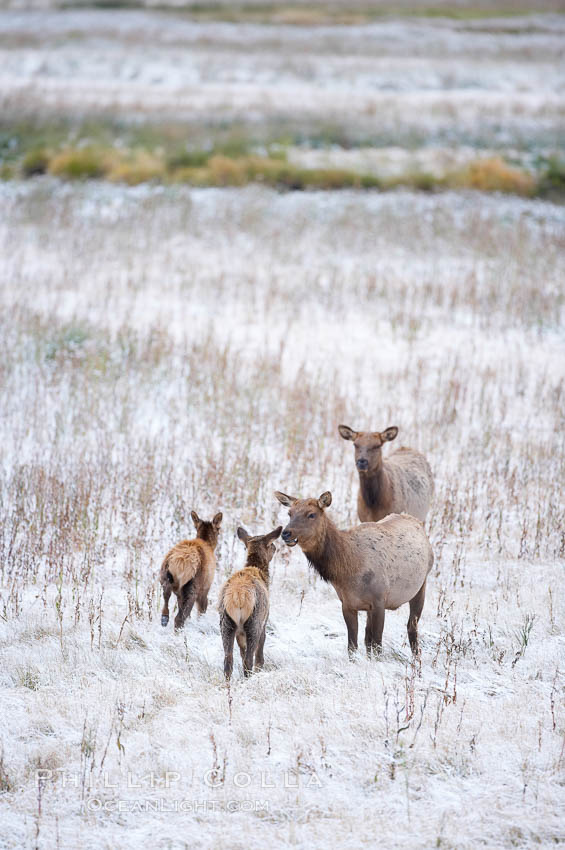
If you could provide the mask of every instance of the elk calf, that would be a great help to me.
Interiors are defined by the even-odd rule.
[[[282,530],[282,525],[265,535],[251,537],[244,528],[238,527],[237,534],[239,538],[246,546],[247,556],[245,567],[231,576],[221,589],[219,606],[220,614],[220,627],[225,654],[224,671],[226,679],[230,679],[233,668],[233,657],[234,637],[240,649],[244,673],[247,678],[251,674],[255,661],[255,669],[260,669],[264,664],[263,652],[266,634],[266,627],[269,611],[269,564],[276,550],[273,541],[278,538]]]
[[[178,608],[174,623],[175,629],[180,629],[191,612],[194,604],[196,602],[199,613],[205,613],[208,603],[208,593],[213,580],[216,565],[215,550],[222,518],[222,512],[217,513],[211,522],[200,519],[195,511],[191,511],[191,516],[197,531],[196,539],[180,541],[166,555],[160,570],[160,582],[163,588],[164,602],[161,619],[162,626],[167,626],[169,619],[169,609],[168,605],[171,592],[174,592],[177,598]]]
[[[375,522],[392,513],[407,513],[425,522],[434,490],[434,483],[430,466],[424,455],[414,449],[401,447],[383,460],[381,449],[385,442],[395,440],[399,429],[393,425],[382,432],[366,432],[354,431],[346,425],[339,425],[338,430],[343,439],[353,441],[355,449],[355,463],[359,474],[358,513],[360,522]]]
[[[332,501],[331,492],[325,492],[317,499],[299,499],[275,492],[280,503],[288,507],[290,520],[282,534],[283,541],[289,546],[300,545],[309,562],[323,579],[332,584],[342,604],[342,610],[348,633],[348,648],[351,654],[357,649],[358,611],[367,611],[365,642],[368,654],[381,649],[385,610],[394,610],[406,602],[410,602],[410,613],[407,626],[408,636],[412,651],[415,655],[419,652],[417,627],[424,603],[427,576],[433,564],[433,553],[422,522],[412,516],[392,514],[377,523],[364,523],[347,530],[339,530],[325,513]]]

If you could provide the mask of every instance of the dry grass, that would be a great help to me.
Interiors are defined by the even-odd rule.
[[[227,26],[194,20],[184,14],[153,14],[140,10],[87,10],[4,15],[0,49],[5,70],[0,97],[4,125],[7,118],[51,121],[57,117],[75,127],[78,120],[91,117],[119,123],[127,136],[127,124],[175,123],[214,135],[216,130],[238,124],[262,137],[265,126],[303,141],[405,146],[473,146],[488,150],[554,151],[562,147],[563,128],[562,71],[563,18],[538,16],[478,22],[434,18],[411,20],[384,17],[371,26]],[[46,51],[50,62],[41,64]],[[101,40],[109,47],[100,52]]]
[[[22,176],[33,177],[48,172],[56,176],[73,180],[100,178],[130,185],[153,182],[164,183],[186,183],[193,186],[240,187],[255,182],[278,188],[295,190],[316,189],[388,189],[404,187],[426,191],[441,191],[451,188],[532,196],[546,194],[549,189],[556,195],[562,191],[561,171],[551,161],[540,159],[537,175],[509,165],[500,157],[479,158],[464,168],[447,170],[442,174],[411,170],[391,176],[385,172],[364,173],[361,169],[335,167],[305,168],[298,162],[288,162],[283,148],[278,148],[271,156],[243,155],[236,149],[232,155],[198,150],[179,152],[167,155],[162,149],[158,152],[140,149],[124,150],[116,147],[99,145],[73,148],[50,152],[44,148],[33,147],[22,158],[19,169]],[[5,177],[12,179],[12,171]]]
[[[149,182],[162,182],[166,175],[163,158],[144,151],[137,151],[120,158],[108,173],[108,179],[114,182],[124,183],[131,186]]]
[[[477,160],[462,171],[453,173],[447,177],[447,182],[452,186],[458,188],[468,188],[483,191],[497,191],[527,196],[533,196],[536,192],[536,178],[520,169],[510,166],[499,157]]]
[[[54,176],[70,179],[95,179],[107,176],[113,167],[113,157],[110,151],[91,147],[75,149],[66,149],[57,153],[50,159],[47,170]]]
[[[565,709],[561,663],[563,599],[559,591],[565,549],[563,375],[556,353],[565,309],[559,285],[564,228],[561,207],[516,199],[445,196],[280,195],[261,189],[198,191],[88,183],[68,186],[48,181],[3,186],[2,273],[11,285],[3,291],[1,393],[4,461],[0,479],[0,647],[5,705],[0,766],[0,804],[10,831],[6,845],[93,846],[93,828],[105,834],[95,846],[176,845],[181,816],[186,835],[253,848],[331,840],[358,847],[379,828],[389,845],[509,846],[560,841],[563,827],[559,806]],[[364,426],[401,425],[401,439],[427,452],[438,487],[429,523],[436,559],[422,619],[422,668],[409,664],[404,613],[387,615],[383,660],[347,662],[340,606],[332,589],[315,580],[301,554],[280,546],[274,564],[266,672],[227,691],[222,681],[222,652],[214,603],[222,580],[244,559],[236,524],[261,532],[285,519],[271,493],[277,486],[302,495],[332,489],[334,518],[342,524],[355,521],[355,478],[351,454],[335,432],[338,421]],[[169,544],[191,533],[190,509],[207,516],[219,508],[225,513],[209,613],[176,636],[159,625],[158,565]],[[238,805],[234,813],[141,811],[145,799]],[[240,808],[255,800],[266,806],[250,812]],[[250,787],[237,787],[241,773],[250,776]],[[181,775],[167,787],[166,771]],[[205,785],[210,770],[219,784]]]
[[[561,19],[385,21],[367,28],[316,26],[329,3],[253,9],[259,14],[283,14],[292,26],[224,26],[170,14],[91,10],[4,15],[1,174],[14,179],[0,184],[0,328],[4,355],[0,360],[0,698],[0,844],[8,848],[231,848],[361,846],[451,848],[556,846],[565,840],[562,806],[565,718],[563,566],[565,562],[565,372],[562,364],[564,207],[529,197],[533,173],[538,191],[562,192]],[[345,627],[334,589],[317,580],[301,553],[279,545],[274,559],[265,671],[243,682],[239,667],[230,688],[224,684],[216,602],[221,583],[245,558],[234,531],[240,523],[257,534],[285,521],[273,489],[309,496],[332,490],[332,515],[341,527],[356,522],[354,459],[335,428],[344,421],[357,428],[400,426],[399,442],[425,451],[437,480],[428,526],[436,556],[421,624],[422,663],[412,663],[406,639],[406,610],[387,613],[381,660],[347,659]],[[224,511],[210,609],[178,634],[161,628],[158,566],[171,544],[192,534],[191,508],[206,517]],[[306,167],[284,159],[288,148],[438,144],[477,149],[477,162],[456,173],[428,174],[420,161],[397,180],[348,168]],[[376,185],[396,192],[360,192]]]
[[[304,27],[339,26],[361,26],[390,17],[413,17],[484,22],[487,26],[490,19],[563,11],[561,0],[534,0],[520,4],[506,0],[495,3],[475,0],[467,3],[440,2],[431,4],[422,0],[418,2],[380,2],[343,4],[324,0],[299,0],[295,2],[246,2],[241,3],[221,2],[207,2],[165,3],[158,0],[135,0],[124,4],[129,8],[165,8],[168,12],[174,8],[183,10],[195,21],[222,21],[239,24],[247,23]],[[122,5],[120,0],[101,1],[99,5],[111,7]],[[76,5],[80,7],[82,3],[77,0]],[[64,3],[67,7],[75,4]],[[55,7],[59,4],[54,0]]]

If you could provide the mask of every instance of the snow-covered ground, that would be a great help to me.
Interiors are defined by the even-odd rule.
[[[477,848],[552,846],[565,841],[564,544],[564,208],[553,204],[474,194],[277,193],[255,188],[224,190],[63,184],[43,179],[0,185],[1,424],[0,755],[0,846],[54,848],[334,847]],[[406,638],[406,609],[387,614],[382,660],[347,659],[345,629],[336,594],[310,572],[302,554],[279,543],[274,565],[265,671],[244,682],[239,665],[230,690],[223,680],[216,600],[224,576],[243,565],[244,551],[234,530],[266,531],[286,520],[272,490],[308,496],[333,491],[332,516],[342,526],[355,522],[356,485],[351,448],[336,433],[340,421],[358,428],[400,427],[399,443],[415,445],[428,455],[436,478],[436,496],[428,523],[436,557],[421,625],[422,665],[412,666]],[[157,567],[172,542],[192,534],[190,509],[206,517],[224,511],[218,568],[208,612],[177,634],[161,627]]]
[[[562,205],[493,195],[338,192],[281,194],[258,187],[226,190],[36,180],[0,182],[0,509],[0,848],[217,848],[312,847],[457,848],[548,847],[565,842],[565,604],[562,586],[565,561],[565,311],[563,269],[565,209]],[[118,10],[4,11],[0,12],[0,100],[3,145],[10,145],[10,120],[108,117],[126,121],[187,120],[187,126],[306,127],[331,140],[334,127],[382,148],[350,151],[289,149],[303,163],[399,172],[465,164],[476,150],[510,152],[524,163],[557,149],[564,134],[564,15],[541,15],[469,21],[385,18],[365,26],[265,26],[196,21],[169,13]],[[348,659],[340,605],[332,588],[316,579],[300,551],[276,544],[265,671],[244,682],[238,662],[230,689],[224,683],[216,601],[222,581],[245,560],[236,527],[264,533],[286,520],[273,489],[307,497],[333,491],[332,517],[342,526],[355,523],[356,483],[351,446],[337,436],[340,422],[361,429],[400,426],[399,442],[426,452],[436,477],[436,496],[427,522],[436,558],[421,624],[422,663],[413,665],[406,638],[406,609],[387,614],[381,660]],[[161,627],[158,567],[171,544],[193,533],[190,510],[224,514],[210,608],[178,634]]]
[[[89,114],[95,112],[126,117],[216,122],[225,121],[338,124],[367,138],[386,138],[391,143],[433,143],[438,138],[449,143],[512,146],[518,139],[523,147],[556,146],[562,136],[565,117],[565,71],[564,52],[565,16],[556,14],[467,21],[431,18],[393,20],[386,18],[365,26],[268,26],[192,21],[186,17],[146,11],[108,11],[86,9],[44,12],[0,12],[0,107],[4,113],[19,112],[32,116]]]

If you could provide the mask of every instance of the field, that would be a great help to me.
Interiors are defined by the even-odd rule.
[[[0,182],[1,427],[0,524],[0,848],[229,848],[300,847],[472,848],[545,847],[565,844],[565,601],[562,586],[565,557],[565,387],[563,270],[565,207],[557,201],[478,191],[281,191],[258,185],[209,189],[148,181],[132,187],[109,181],[15,176]],[[563,107],[558,41],[564,18],[553,13],[470,21],[439,18],[443,42],[419,40],[437,19],[404,17],[351,24],[228,22],[207,18],[177,22],[172,12],[91,10],[3,12],[2,57],[13,63],[0,79],[4,136],[10,122],[46,136],[94,125],[116,146],[124,133],[176,134],[183,110],[200,146],[217,140],[225,102],[234,106],[226,126],[258,144],[286,130],[290,157],[391,157],[385,133],[398,132],[398,157],[437,157],[445,147],[456,157],[515,153],[523,168],[562,153]],[[223,580],[245,562],[237,525],[259,534],[287,521],[273,490],[309,497],[332,490],[331,516],[343,527],[354,524],[357,483],[351,447],[336,433],[339,422],[359,429],[399,425],[398,442],[425,451],[434,471],[437,491],[427,524],[436,557],[420,627],[422,659],[413,662],[406,638],[407,609],[387,613],[381,659],[347,658],[345,626],[335,591],[315,577],[301,552],[276,543],[264,671],[244,681],[238,657],[231,687],[225,685],[216,601]],[[209,610],[178,633],[161,627],[158,568],[169,546],[192,533],[191,509],[208,519],[219,509],[224,516]],[[392,106],[382,124],[366,111],[359,56],[353,49],[355,30],[366,48],[366,73],[376,75],[371,37],[390,45],[396,80],[411,78],[410,91],[386,93]],[[450,57],[454,37],[494,54],[469,94],[461,81],[465,61]],[[232,75],[214,85],[195,76],[193,101],[186,92],[186,62],[205,70],[211,57]],[[132,55],[148,78],[139,89],[125,71]],[[427,78],[432,92],[417,115],[410,106]],[[165,70],[177,57],[183,84],[171,87]],[[348,113],[340,117],[334,87],[341,88]]]

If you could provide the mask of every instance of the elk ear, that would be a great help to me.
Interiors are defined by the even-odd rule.
[[[354,441],[358,436],[358,432],[354,431],[347,426],[343,425],[338,425],[338,431],[340,435],[343,439],[348,440]]]
[[[323,510],[331,505],[332,500],[332,496],[330,491],[326,491],[319,497],[318,502],[318,506]]]
[[[238,527],[237,530],[237,535],[239,539],[243,542],[245,546],[247,546],[250,536],[246,530],[242,527]]]
[[[282,531],[282,526],[279,526],[271,532],[270,533],[266,535],[266,542],[270,542],[273,541],[279,537]]]
[[[291,507],[294,503],[298,501],[298,499],[294,497],[289,496],[283,493],[278,491],[274,491],[275,496],[281,504],[287,507]]]
[[[218,530],[221,524],[223,516],[222,512],[218,512],[214,517],[212,521],[212,523],[216,529],[217,530]]]
[[[385,431],[381,432],[380,436],[384,443],[386,441],[391,441],[395,439],[398,433],[399,429],[395,426],[390,426]]]
[[[195,526],[196,528],[200,522],[200,519],[197,514],[195,510],[191,511],[191,517]]]

